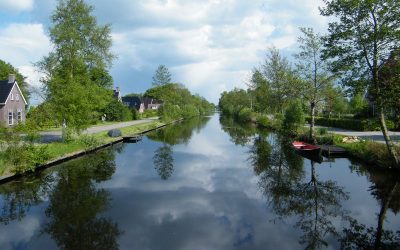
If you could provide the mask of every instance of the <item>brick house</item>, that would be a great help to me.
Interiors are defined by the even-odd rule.
[[[26,115],[26,109],[27,103],[20,89],[16,80],[15,75],[9,75],[9,80],[0,80],[0,122],[6,126],[13,126],[25,121]]]

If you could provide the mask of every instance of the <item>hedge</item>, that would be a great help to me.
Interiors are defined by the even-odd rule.
[[[379,120],[375,119],[359,119],[337,118],[315,117],[315,124],[318,125],[348,129],[358,131],[379,131],[380,129],[380,125]],[[393,121],[387,119],[386,123],[387,127],[390,131],[395,129],[395,125]],[[311,120],[311,117],[307,117],[306,119],[309,124]]]

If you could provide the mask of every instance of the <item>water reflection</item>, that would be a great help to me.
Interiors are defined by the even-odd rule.
[[[40,173],[37,175],[23,178],[19,180],[11,182],[6,184],[0,185],[1,206],[0,223],[7,224],[14,220],[18,220],[19,221],[24,218],[31,207],[43,202],[45,198],[51,190],[51,185],[54,181],[53,175],[45,175]]]
[[[259,177],[259,185],[271,208],[280,220],[285,220],[292,216],[297,217],[297,223],[294,225],[304,233],[298,241],[304,245],[306,249],[319,249],[328,246],[326,239],[329,234],[337,236],[338,234],[332,221],[336,218],[345,218],[346,212],[342,209],[341,202],[349,198],[347,193],[333,181],[322,181],[318,179],[315,162],[310,161],[310,176],[307,180],[303,166],[303,158],[295,153],[289,146],[289,143],[281,136],[268,136],[261,133],[254,139],[254,143],[250,147],[250,160],[253,166],[255,172]]]
[[[257,128],[254,124],[250,123],[239,123],[235,122],[233,118],[228,116],[220,116],[220,123],[223,130],[225,132],[230,135],[231,141],[236,145],[246,146],[251,140],[253,136],[257,133]]]
[[[162,180],[166,180],[170,178],[174,172],[174,168],[173,161],[174,163],[173,152],[173,146],[179,144],[187,144],[193,136],[193,132],[195,131],[199,132],[207,123],[210,119],[210,117],[194,117],[194,118],[178,123],[173,126],[168,126],[162,129],[160,129],[148,134],[147,137],[154,141],[158,141],[164,143],[154,151],[153,162],[154,167],[158,174]]]
[[[380,207],[377,217],[377,227],[368,227],[350,216],[349,219],[349,227],[344,228],[340,238],[341,246],[344,249],[358,248],[361,249],[400,249],[400,230],[396,232],[391,230],[384,230],[384,223],[388,209],[391,209],[396,215],[400,209],[400,178],[390,173],[386,173],[381,171],[371,170],[368,173],[365,169],[358,166],[352,166],[353,170],[355,170],[359,173],[367,176],[373,184],[370,188],[371,194],[379,201]]]
[[[162,180],[167,180],[172,174],[174,169],[173,162],[174,160],[172,155],[173,151],[172,152],[172,147],[166,144],[164,144],[164,145],[160,147],[154,152],[153,161],[156,170]]]
[[[45,213],[49,220],[44,227],[43,232],[48,233],[55,241],[61,249],[118,249],[117,238],[121,234],[117,224],[110,219],[101,216],[101,213],[107,210],[111,198],[109,191],[101,188],[97,188],[94,182],[104,181],[110,179],[115,170],[115,157],[112,151],[107,150],[88,157],[83,161],[75,161],[59,169],[57,177],[57,183],[49,196],[49,204]]]

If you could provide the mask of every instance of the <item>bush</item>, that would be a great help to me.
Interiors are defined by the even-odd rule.
[[[168,121],[175,120],[183,117],[181,114],[182,112],[179,106],[177,105],[168,104],[164,104],[163,106],[159,108],[158,113],[158,114],[161,118],[164,121]]]
[[[301,103],[298,101],[293,101],[293,103],[292,101],[287,109],[286,109],[283,121],[283,129],[288,132],[291,133],[297,134],[300,127],[304,126],[305,118]]]
[[[182,116],[185,118],[190,118],[196,116],[198,116],[200,114],[198,109],[192,105],[185,105],[182,109]]]
[[[79,138],[79,142],[83,144],[85,151],[89,151],[95,148],[99,145],[100,145],[100,141],[95,137],[92,135],[84,134]]]
[[[242,122],[248,122],[252,121],[253,115],[253,113],[250,108],[244,108],[240,110],[237,116],[238,116],[238,120]]]
[[[360,131],[379,131],[380,129],[380,124],[379,120],[375,119],[374,120],[366,119],[361,120],[359,119],[337,118],[336,118],[315,117],[315,124],[324,126],[341,128],[346,129]],[[395,129],[395,124],[392,120],[387,120],[386,123],[388,129],[391,130]],[[307,116],[306,120],[310,123],[311,118]]]
[[[257,124],[262,127],[270,128],[272,127],[272,123],[269,118],[265,115],[262,114],[257,117]]]
[[[125,121],[132,120],[133,116],[132,115],[132,111],[126,106],[122,103],[115,99],[113,99],[107,106],[104,110],[104,114],[106,114],[106,119],[109,121]]]

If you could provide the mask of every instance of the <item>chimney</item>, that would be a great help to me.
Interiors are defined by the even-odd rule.
[[[8,83],[14,83],[16,79],[16,78],[15,74],[9,74]]]

